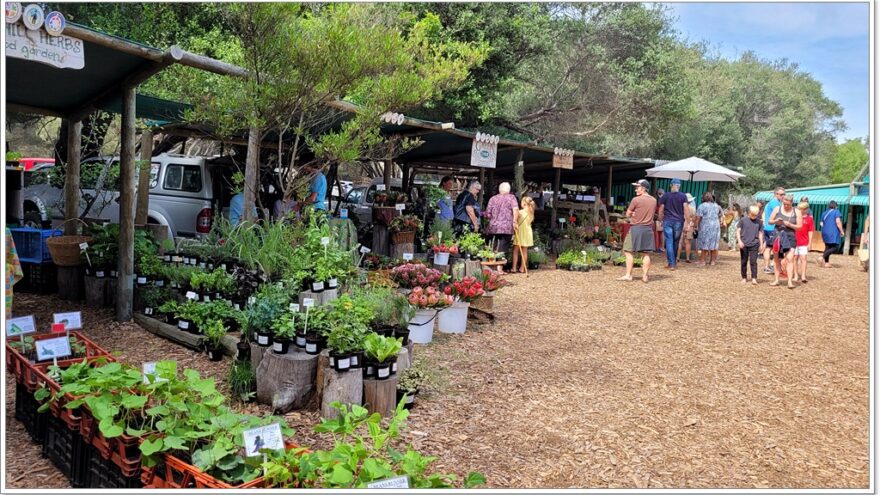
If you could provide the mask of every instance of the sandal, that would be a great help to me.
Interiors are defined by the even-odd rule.
[[[771,286],[778,286],[780,285],[779,281],[775,281],[768,284]]]
[[[631,276],[630,277],[626,276],[623,276],[616,279],[618,281],[631,281],[633,280]]]

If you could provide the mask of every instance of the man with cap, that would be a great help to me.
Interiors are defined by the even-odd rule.
[[[675,270],[680,241],[685,222],[690,220],[690,212],[688,207],[688,198],[684,193],[680,192],[681,180],[673,179],[670,186],[670,191],[662,195],[659,200],[659,206],[658,219],[662,224],[667,261],[666,269]]]
[[[636,194],[626,211],[626,215],[630,220],[631,227],[625,240],[623,248],[626,259],[626,274],[616,280],[631,281],[634,262],[634,253],[639,252],[643,254],[642,273],[643,271],[642,281],[647,283],[650,264],[650,253],[654,251],[654,216],[657,206],[657,200],[648,193],[650,185],[647,180],[642,179],[631,184],[635,187]]]

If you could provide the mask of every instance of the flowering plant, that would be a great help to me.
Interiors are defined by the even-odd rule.
[[[438,309],[450,306],[454,303],[454,299],[452,295],[445,294],[435,287],[427,287],[415,286],[408,297],[409,304],[418,309]]]
[[[502,278],[497,272],[489,269],[484,269],[481,274],[477,278],[481,283],[484,291],[491,292],[499,289],[507,284],[507,281]]]
[[[418,217],[411,215],[403,215],[396,217],[391,221],[390,228],[391,232],[416,232],[422,229],[422,224]]]
[[[420,287],[437,286],[446,276],[437,270],[429,268],[421,264],[408,263],[395,267],[392,271],[391,276],[393,281],[397,283],[399,287],[404,289]]]
[[[473,302],[484,294],[483,285],[476,277],[466,277],[446,286],[444,290],[445,294],[453,296],[459,301],[466,302]]]
[[[443,253],[458,254],[459,252],[458,246],[453,243],[448,244],[444,242],[443,244],[438,244],[433,246],[432,249],[434,253]]]

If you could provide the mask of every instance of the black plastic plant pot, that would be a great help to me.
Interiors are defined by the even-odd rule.
[[[529,270],[534,270],[539,269],[539,263],[535,262],[528,262],[528,264],[527,265]]]
[[[410,332],[408,328],[403,326],[395,326],[393,336],[396,338],[402,338],[403,345],[406,345],[408,341]]]
[[[417,390],[411,393],[398,389],[397,390],[397,404],[401,401],[406,394],[407,398],[404,404],[404,409],[410,409],[414,406],[415,398],[418,394],[420,390]]]
[[[94,276],[95,270],[94,268],[88,265],[85,265],[84,267],[84,271],[86,276]]]
[[[198,293],[199,297],[199,301],[204,302],[211,302],[213,299],[211,293],[205,292],[200,292]]]
[[[177,327],[179,323],[179,320],[172,314],[166,314],[165,318],[165,322],[170,325]]]
[[[150,283],[150,277],[146,275],[142,275],[138,274],[140,275],[136,275],[136,284],[139,286],[144,286]]]
[[[110,271],[108,267],[97,267],[94,272],[94,276],[99,279],[107,278],[109,275]]]
[[[331,351],[330,354],[331,363],[334,370],[338,372],[343,372],[347,371],[352,368],[351,363],[351,354],[347,353],[338,353],[334,351]]]
[[[312,355],[316,355],[320,353],[322,348],[321,343],[322,338],[319,336],[310,334],[306,336],[306,345],[305,349],[306,353]]]
[[[237,352],[236,359],[239,361],[249,361],[251,354],[251,349],[250,345],[247,341],[241,340],[236,344]]]
[[[307,291],[311,291],[311,288],[313,280],[310,276],[302,281],[302,290]]]
[[[215,348],[207,347],[207,353],[209,357],[210,361],[218,362],[222,360],[223,356],[223,351],[222,347]]]
[[[375,371],[375,379],[380,380],[386,380],[392,376],[392,361],[387,361],[385,362],[376,364]]]
[[[395,356],[396,357],[392,357],[390,361],[391,365],[391,374],[392,376],[397,374],[397,368],[398,370],[397,361],[397,357]]]
[[[291,341],[290,339],[284,338],[274,338],[272,348],[274,354],[287,354]]]
[[[310,288],[311,292],[316,293],[322,293],[325,289],[326,291],[327,286],[326,282],[322,281],[314,281],[310,284]]]
[[[186,331],[192,333],[196,333],[194,329],[196,327],[195,323],[190,320],[184,318],[180,318],[177,322],[177,327],[181,330]]]
[[[386,325],[387,326],[382,326],[377,333],[378,333],[383,336],[387,337],[391,337],[395,334],[395,330],[394,326]]]
[[[170,280],[163,278],[159,278],[154,281],[154,286],[160,288],[170,284]]]
[[[363,351],[356,351],[351,354],[351,359],[350,363],[352,369],[362,368],[364,363],[364,355]]]
[[[370,379],[375,378],[376,372],[376,363],[372,359],[364,357],[362,363],[362,371],[364,379]]]
[[[239,331],[239,321],[234,318],[229,318],[225,320],[225,324],[228,332],[235,332]]]
[[[299,348],[304,349],[306,348],[306,334],[302,334],[298,333],[295,336],[294,342],[295,346]]]
[[[336,278],[332,278],[326,283],[327,289],[333,290],[331,289],[337,289],[338,287],[338,279]]]
[[[257,331],[256,334],[257,340],[257,344],[261,347],[268,347],[272,345],[273,341],[273,336],[270,332]]]
[[[110,275],[108,275],[112,278],[118,278],[118,271],[114,269],[109,271]]]
[[[166,252],[163,256],[163,262],[166,263],[171,263],[173,258],[173,255],[177,253]]]

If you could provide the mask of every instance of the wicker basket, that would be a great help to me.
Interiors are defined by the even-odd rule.
[[[393,244],[410,244],[414,243],[416,231],[408,231],[406,232],[393,232],[391,236]]]
[[[90,242],[93,237],[80,235],[69,235],[55,236],[53,232],[53,236],[46,239],[46,244],[55,265],[66,267],[72,267],[79,266],[83,263],[80,256],[81,251],[79,245],[84,242]],[[62,227],[66,223],[73,220],[83,222],[78,219],[71,219],[62,223]]]

